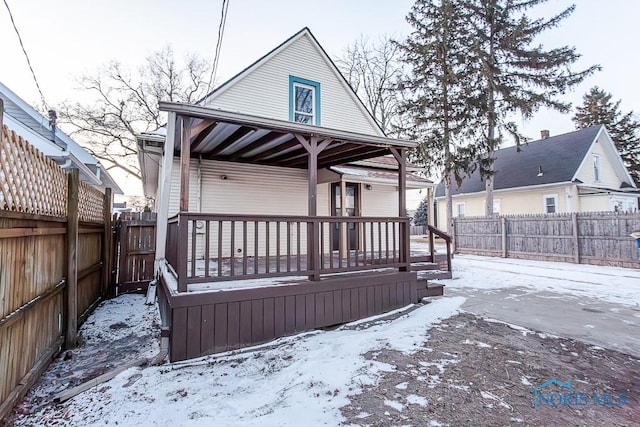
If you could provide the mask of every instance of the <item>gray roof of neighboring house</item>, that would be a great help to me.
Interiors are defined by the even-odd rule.
[[[48,120],[41,114],[2,83],[0,83],[0,98],[3,102],[3,114],[10,119],[5,124],[20,126],[27,135],[20,135],[28,141],[47,156],[57,160],[68,158],[77,163],[73,167],[81,168],[81,179],[86,180],[92,184],[97,184],[101,183],[101,187],[112,188],[114,194],[122,194],[122,190],[102,166],[99,166],[99,161],[61,130],[56,127],[55,138]],[[20,133],[19,129],[13,129],[16,133]]]
[[[523,187],[527,186],[567,182],[572,180],[591,146],[603,126],[598,125],[587,128],[544,139],[522,144],[520,153],[515,146],[502,149],[495,151],[496,159],[495,163],[494,190]],[[460,187],[452,177],[452,195],[463,193],[477,193],[485,190],[485,182],[481,179],[479,170],[475,170],[469,177],[465,177]],[[443,180],[436,188],[436,197],[445,196]],[[541,167],[542,175],[538,177]]]

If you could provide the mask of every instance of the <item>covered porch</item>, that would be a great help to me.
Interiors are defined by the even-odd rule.
[[[406,216],[407,151],[417,145],[413,142],[367,135],[183,104],[161,103],[160,108],[169,114],[167,133],[159,176],[157,246],[156,260],[160,281],[159,294],[164,334],[170,337],[170,359],[179,360],[264,342],[280,336],[350,321],[391,310],[418,301],[418,276],[411,269],[409,238],[409,220]],[[190,211],[190,168],[194,159],[265,166],[266,171],[274,167],[306,170],[307,192],[307,215],[267,215],[242,212],[221,214]],[[333,166],[376,157],[390,153],[397,163],[397,215],[389,217],[348,216],[345,186],[343,181],[339,216],[318,216],[318,172]],[[169,199],[172,191],[176,194],[178,183],[171,180],[174,157],[179,158],[179,212],[169,219]],[[228,178],[221,173],[221,182]]]

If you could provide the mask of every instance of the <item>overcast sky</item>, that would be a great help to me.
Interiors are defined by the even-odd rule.
[[[40,0],[7,0],[12,12],[48,104],[54,107],[63,100],[73,100],[81,97],[74,80],[77,76],[94,71],[108,60],[115,59],[133,68],[138,66],[144,57],[167,44],[171,44],[177,56],[192,52],[211,59],[215,49],[222,0],[60,0],[56,2]],[[411,30],[404,18],[413,3],[408,0],[313,0],[301,1],[279,0],[230,0],[217,81],[224,81],[305,26],[309,27],[325,50],[334,58],[340,55],[346,45],[363,35],[373,38],[383,34],[405,35]],[[558,28],[543,36],[539,41],[547,47],[572,44],[583,56],[577,67],[599,64],[604,68],[564,98],[579,105],[583,93],[596,84],[620,99],[624,110],[640,110],[640,87],[637,83],[640,67],[638,53],[640,2],[632,0],[579,0],[575,13]],[[39,96],[4,4],[0,4],[0,80],[29,103],[40,104]],[[549,129],[553,135],[573,130],[570,116],[541,110],[531,121],[519,122],[527,136],[537,139],[541,129]],[[553,0],[536,10],[543,15],[555,14],[573,2],[565,0]]]

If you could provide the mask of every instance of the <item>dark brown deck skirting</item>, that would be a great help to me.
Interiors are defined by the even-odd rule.
[[[165,280],[161,277],[158,295],[163,327],[170,329],[170,361],[179,361],[208,354],[232,350],[265,342],[284,336],[328,326],[340,324],[392,310],[418,301],[415,272],[385,272],[374,274],[355,274],[335,276],[318,282],[291,283],[257,288],[178,294],[169,289]]]

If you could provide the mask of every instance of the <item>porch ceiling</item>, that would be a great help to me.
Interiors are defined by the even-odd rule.
[[[322,168],[375,157],[388,154],[390,148],[407,150],[418,146],[415,142],[384,137],[374,136],[286,121],[271,119],[187,104],[160,102],[161,111],[175,112],[177,116],[190,120],[190,142],[191,156],[214,160],[228,161],[307,169],[308,153],[295,135],[308,139],[313,137],[331,141],[325,149],[318,154],[318,168]],[[177,153],[181,149],[177,143]]]

